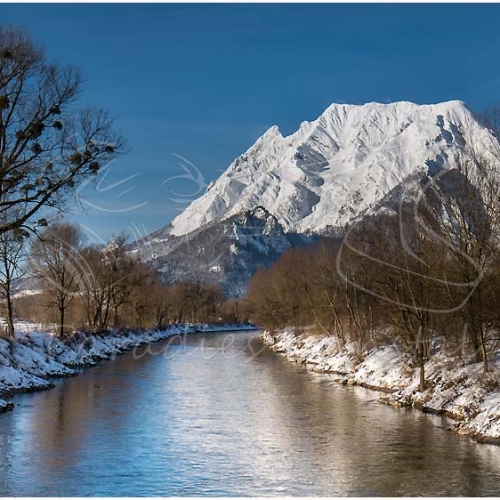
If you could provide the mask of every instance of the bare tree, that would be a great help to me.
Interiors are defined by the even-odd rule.
[[[58,223],[50,226],[41,233],[40,238],[32,243],[30,251],[30,264],[35,276],[41,278],[51,293],[52,303],[59,310],[59,335],[63,337],[65,330],[65,315],[68,307],[79,291],[82,276],[87,273],[87,266],[80,253],[83,241],[83,235],[78,225],[67,223]]]
[[[499,161],[468,150],[458,169],[447,172],[432,186],[441,196],[443,208],[436,212],[441,224],[443,237],[447,240],[456,262],[456,271],[467,293],[467,299],[457,313],[463,318],[475,353],[475,362],[483,362],[484,370],[488,372],[488,354],[486,332],[487,325],[493,318],[488,315],[487,297],[490,293],[489,273],[494,262],[500,254],[500,201],[498,197],[500,190],[500,178],[498,168]]]
[[[247,294],[247,300],[248,306],[251,311],[252,320],[268,328],[275,328],[282,327],[286,325],[285,315],[283,311],[284,306],[277,292],[275,280],[276,273],[273,265],[270,269],[261,269],[254,275],[249,284]]]
[[[164,293],[164,288],[159,281],[158,277],[153,269],[143,262],[134,259],[127,255],[125,259],[122,259],[122,265],[121,269],[123,273],[122,279],[117,284],[117,290],[113,295],[113,300],[117,300],[120,302],[114,302],[115,312],[114,327],[121,326],[122,319],[118,315],[118,311],[117,306],[119,305],[134,312],[134,319],[135,325],[139,328],[145,327],[152,316],[155,316],[157,326],[163,320],[157,316],[161,315],[159,303],[163,303],[162,297],[155,297],[156,292],[161,295]]]
[[[14,328],[13,295],[12,285],[14,279],[22,276],[21,268],[20,264],[24,253],[24,248],[25,234],[21,231],[14,230],[0,233],[0,294],[5,302],[6,313],[7,333],[8,338],[14,338],[15,334]]]
[[[82,283],[82,294],[88,325],[93,331],[99,331],[103,330],[107,327],[112,303],[111,296],[114,277],[109,264],[109,259],[106,259],[103,252],[103,247],[95,245],[84,247],[81,253],[84,261],[88,267],[88,272],[83,276]]]
[[[156,328],[161,329],[164,327],[169,318],[172,309],[173,299],[171,289],[156,279],[150,288],[143,291],[148,295],[148,300],[152,310],[152,314]]]
[[[47,223],[42,217],[37,220],[33,217],[46,207],[60,207],[67,196],[80,181],[96,174],[102,165],[116,156],[123,146],[123,139],[112,129],[112,121],[105,110],[97,108],[86,108],[78,104],[81,88],[81,78],[77,70],[48,61],[43,48],[34,42],[28,33],[22,28],[0,26],[0,233],[21,228],[32,230]]]
[[[240,298],[241,299],[229,299],[224,302],[221,306],[221,314],[224,322],[229,323],[239,323],[248,321],[246,304],[245,300]]]
[[[85,262],[88,267],[88,271],[82,279],[82,291],[86,309],[88,325],[95,331],[100,331],[106,329],[112,320],[117,327],[119,308],[125,303],[126,299],[131,292],[125,282],[127,275],[132,269],[132,263],[125,253],[125,240],[124,236],[112,237],[109,243],[104,246],[90,246],[82,249],[82,255]]]

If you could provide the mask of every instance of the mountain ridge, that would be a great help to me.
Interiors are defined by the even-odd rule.
[[[185,235],[209,222],[218,221],[260,205],[276,216],[286,230],[295,232],[320,231],[327,226],[342,226],[370,205],[377,201],[417,168],[448,164],[451,168],[457,162],[460,148],[478,136],[486,137],[487,133],[462,101],[450,101],[438,104],[422,105],[403,101],[391,104],[369,103],[362,105],[332,104],[315,120],[302,122],[298,130],[284,137],[277,126],[272,126],[244,153],[236,158],[219,178],[210,185],[206,192],[172,221],[169,234],[176,236]]]

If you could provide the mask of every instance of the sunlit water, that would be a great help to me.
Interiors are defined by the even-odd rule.
[[[500,447],[481,445],[445,430],[441,419],[406,410],[396,410],[378,403],[377,392],[337,385],[328,375],[311,372],[266,349],[255,333],[189,335],[180,337],[152,345],[149,353],[126,354],[60,383],[51,391],[15,397],[15,411],[0,415],[0,491],[1,495],[100,496],[176,496],[359,495],[500,495]]]

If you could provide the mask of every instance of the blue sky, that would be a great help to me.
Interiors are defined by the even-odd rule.
[[[91,228],[98,240],[124,229],[134,236],[163,227],[269,127],[276,123],[284,134],[292,133],[302,121],[314,119],[332,102],[353,103],[407,101],[430,103],[460,98],[476,111],[500,100],[500,5],[494,4],[234,4],[0,4],[0,22],[25,25],[46,48],[50,57],[79,66],[85,79],[84,101],[106,106],[116,118],[116,124],[126,137],[131,151],[108,167],[107,174],[98,185],[90,185],[81,190],[80,201],[87,213],[73,207],[73,218]]]

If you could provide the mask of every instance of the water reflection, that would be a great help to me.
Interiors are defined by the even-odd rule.
[[[479,444],[441,429],[438,419],[405,410],[397,410],[378,404],[376,392],[338,385],[327,375],[310,372],[263,348],[255,333],[237,333],[233,338],[225,334],[190,335],[165,342],[166,350],[155,344],[155,355],[143,350],[87,371],[84,375],[63,381],[52,391],[16,397],[16,411],[0,416],[0,493],[4,495],[124,496],[153,495],[169,496],[334,495],[496,495],[500,490],[500,448]]]

